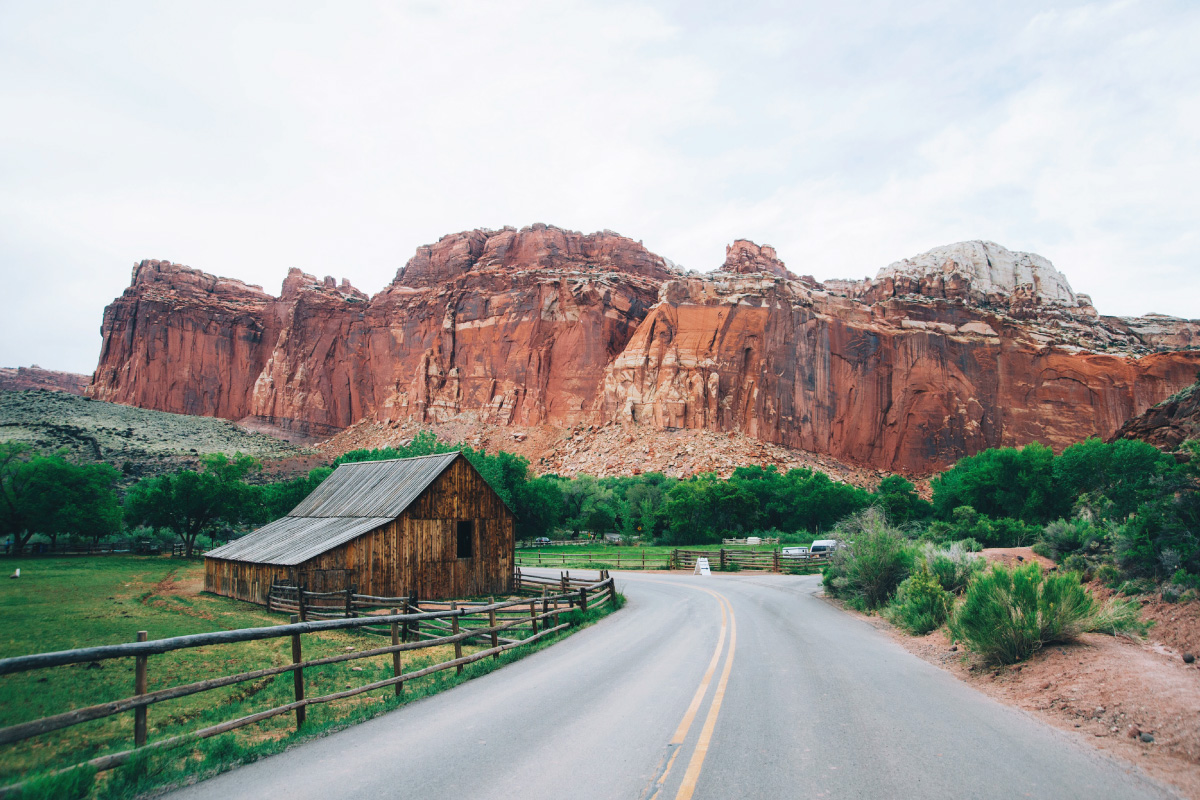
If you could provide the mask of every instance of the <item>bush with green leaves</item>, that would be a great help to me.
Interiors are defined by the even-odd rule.
[[[1120,572],[1114,565],[1110,564],[1102,564],[1093,571],[1093,579],[1106,587],[1115,589],[1120,584]]]
[[[982,551],[983,545],[977,540],[973,538],[964,538],[957,542],[962,548],[969,552],[978,553]]]
[[[959,542],[942,549],[926,542],[921,553],[924,564],[937,580],[941,587],[954,594],[959,594],[966,588],[971,578],[986,567],[984,558],[971,552]]]
[[[1041,539],[1047,546],[1050,552],[1050,557],[1057,560],[1070,555],[1095,551],[1103,548],[1107,540],[1106,532],[1089,521],[1082,518],[1076,518],[1069,520],[1059,519],[1051,522],[1044,526]]]
[[[951,521],[936,520],[928,524],[922,538],[939,544],[957,541],[969,540],[981,547],[1008,547],[1025,546],[1034,540],[1041,531],[1039,526],[1010,518],[991,519],[968,504],[956,508],[950,513]]]
[[[954,595],[945,590],[925,563],[921,562],[916,570],[900,584],[892,601],[883,612],[886,619],[913,635],[924,635],[941,626],[946,620],[953,605]]]
[[[1009,664],[1026,659],[1047,643],[1071,640],[1086,629],[1096,609],[1095,601],[1074,573],[1043,573],[1037,564],[1028,564],[1012,569],[998,565],[974,578],[968,587],[964,600],[950,620],[950,629],[954,637],[964,642],[987,661]]]
[[[867,609],[877,609],[887,604],[899,585],[910,574],[915,558],[914,548],[902,531],[889,523],[884,511],[877,506],[872,506],[844,520],[835,531],[835,537],[846,545],[836,549],[824,574],[824,583],[828,593],[848,600]]]

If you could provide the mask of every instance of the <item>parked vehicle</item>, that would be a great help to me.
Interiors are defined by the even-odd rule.
[[[831,554],[838,546],[837,540],[827,539],[825,540],[814,540],[810,546],[809,550],[810,556],[823,556]]]
[[[534,540],[534,545],[549,545],[552,541],[547,537],[539,537]]]
[[[789,547],[783,547],[781,550],[781,556],[802,557],[808,557],[809,553],[809,548],[804,546],[791,546]]]

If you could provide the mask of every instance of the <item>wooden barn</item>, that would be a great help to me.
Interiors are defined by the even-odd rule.
[[[342,464],[287,516],[205,554],[205,590],[222,595],[265,605],[273,581],[285,581],[312,591],[341,591],[353,586],[359,594],[389,597],[409,596],[414,589],[422,599],[459,598],[508,592],[512,588],[514,549],[514,514],[464,455],[458,452],[411,458]]]

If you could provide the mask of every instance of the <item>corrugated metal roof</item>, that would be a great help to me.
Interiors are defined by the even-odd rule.
[[[397,517],[461,454],[457,452],[385,461],[372,461],[342,464],[288,515],[290,516],[317,517]]]
[[[207,552],[206,556],[220,559],[284,565],[296,565],[353,539],[362,534],[391,521],[392,517],[342,517],[322,518],[286,516],[232,542]]]
[[[455,452],[403,459],[342,464],[288,515],[241,538],[206,553],[206,557],[260,563],[295,565],[321,554],[400,516],[442,472],[462,454]]]

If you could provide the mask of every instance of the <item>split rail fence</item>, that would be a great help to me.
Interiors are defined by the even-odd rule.
[[[516,554],[516,566],[536,567],[540,566],[549,567],[564,566],[569,562],[574,564],[583,563],[605,564],[617,569],[671,569],[672,559],[670,554],[647,555],[645,550],[631,552],[631,548],[613,548],[612,554],[605,553],[596,558],[593,554],[575,555],[564,553],[545,554],[540,552],[531,554]]]
[[[672,557],[675,569],[694,570],[698,559],[707,558],[711,571],[732,571],[751,570],[794,573],[814,572],[820,570],[829,559],[821,554],[787,555],[778,550],[763,551],[720,548],[716,550],[690,550],[678,549],[673,552]]]
[[[372,598],[355,594],[356,616],[333,618],[333,611],[315,611],[317,607],[332,608],[316,602],[306,608],[307,596],[331,593],[299,593],[296,602],[311,619],[301,622],[299,613],[292,615],[290,624],[190,635],[147,641],[147,632],[139,631],[136,642],[45,653],[0,659],[0,676],[66,665],[125,658],[134,658],[134,694],[123,699],[74,709],[62,713],[0,728],[0,747],[82,723],[125,713],[134,714],[134,748],[93,758],[85,763],[101,771],[119,766],[141,749],[176,747],[284,714],[295,713],[297,728],[304,724],[307,707],[390,687],[400,696],[405,683],[452,667],[460,674],[466,665],[540,639],[570,626],[561,616],[577,609],[585,612],[615,602],[614,580],[602,573],[599,580],[518,577],[518,582],[540,596],[493,602],[415,602],[409,598]],[[150,705],[161,702],[286,673],[293,674],[294,702],[149,743],[146,723]],[[147,692],[151,656],[192,648],[221,645],[290,637],[292,663],[254,669]],[[306,697],[304,671],[321,666],[377,657],[391,657],[392,677],[318,697]],[[376,648],[304,660],[303,635],[339,630],[358,630],[390,636],[390,643]],[[401,653],[453,644],[455,658],[404,673]],[[483,642],[483,650],[463,655],[463,644],[472,641]],[[13,790],[15,786],[0,788],[0,798]],[[374,601],[376,614],[363,613]]]
[[[542,554],[517,554],[516,559],[518,567],[563,567],[569,564],[595,569],[601,564],[613,569],[694,570],[698,558],[707,558],[712,571],[753,570],[792,573],[818,572],[828,559],[822,554],[789,555],[779,549],[767,550],[754,550],[722,547],[714,550],[676,549],[665,555],[647,555],[645,551],[614,550],[613,553],[572,555],[566,553]]]

